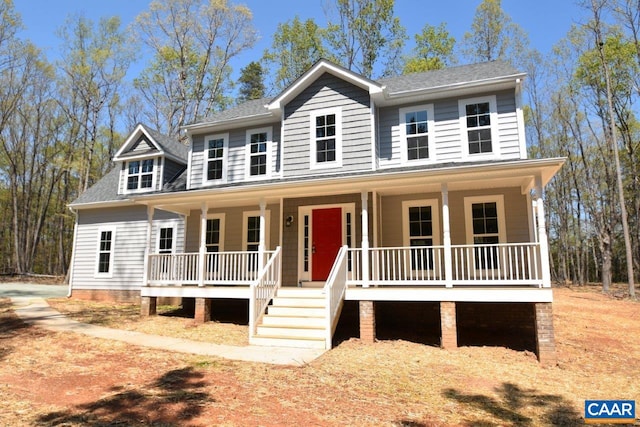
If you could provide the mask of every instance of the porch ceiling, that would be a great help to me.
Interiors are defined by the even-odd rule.
[[[509,162],[486,163],[479,165],[456,165],[431,169],[381,170],[377,173],[359,174],[337,177],[325,176],[316,178],[295,180],[290,179],[237,186],[221,187],[142,196],[135,198],[135,202],[161,209],[187,215],[193,210],[199,210],[204,202],[209,208],[258,205],[261,200],[268,204],[277,203],[283,198],[308,197],[359,193],[363,191],[374,191],[382,195],[397,195],[421,192],[440,192],[443,184],[447,184],[449,191],[471,190],[506,187],[517,187],[524,194],[535,187],[537,177],[544,187],[560,168],[564,162],[564,158],[553,159],[525,160]]]

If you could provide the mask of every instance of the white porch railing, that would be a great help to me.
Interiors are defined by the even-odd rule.
[[[259,253],[251,251],[241,252],[236,252],[205,253],[204,276],[203,284],[208,285],[220,285],[224,286],[243,285],[248,286],[259,277]],[[150,254],[149,258],[148,285],[196,285],[200,283],[199,253],[183,253],[179,254]],[[264,251],[265,260],[270,258],[275,251]]]
[[[437,246],[374,248],[369,249],[370,265],[369,284],[381,286],[444,286],[448,284],[455,286],[528,286],[549,287],[550,283],[544,283],[542,276],[542,262],[539,243],[516,243],[512,244],[451,245],[451,267],[452,277],[447,278],[445,274],[445,246]],[[362,265],[362,249],[352,248],[348,250],[349,264],[349,275],[348,286],[363,286]]]
[[[251,285],[251,297],[249,303],[249,335],[250,339],[255,335],[257,326],[261,318],[264,314],[269,303],[275,295],[277,290],[281,285],[281,248],[279,246],[268,260],[266,264],[260,272],[257,278]]]
[[[337,255],[331,271],[324,287],[324,291],[326,299],[326,349],[332,348],[332,337],[336,327],[343,304],[347,284],[348,262],[348,246],[342,246]]]

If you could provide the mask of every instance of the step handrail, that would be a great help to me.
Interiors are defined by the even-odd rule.
[[[250,288],[249,315],[249,339],[253,338],[257,332],[257,325],[264,314],[269,303],[272,300],[281,284],[281,247],[278,246],[258,275],[257,279],[251,283]]]
[[[343,304],[346,291],[348,264],[348,246],[345,245],[340,248],[337,255],[328,278],[324,287],[324,291],[326,300],[326,342],[325,347],[327,350],[332,348],[332,339]]]

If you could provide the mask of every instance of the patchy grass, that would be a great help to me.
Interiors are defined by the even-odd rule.
[[[242,346],[248,345],[248,326],[239,324],[216,322],[208,322],[204,324],[197,324],[190,318],[177,306],[158,306],[157,311],[158,315],[146,317],[140,316],[140,306],[135,304],[120,304],[59,298],[60,299],[49,299],[48,303],[57,310],[78,321],[103,326],[158,335],[175,337],[204,342]]]
[[[554,318],[559,365],[543,369],[532,354],[496,347],[464,347],[451,351],[400,340],[365,344],[356,339],[347,340],[312,363],[302,367],[283,367],[159,351],[67,333],[54,333],[26,326],[16,318],[6,300],[0,303],[0,425],[32,426],[172,425],[261,425],[498,426],[581,425],[584,399],[640,399],[640,303],[601,294],[597,288],[556,288],[555,293]],[[219,324],[220,330],[233,329],[235,325]],[[166,317],[177,324],[190,320]],[[177,328],[181,337],[189,328]]]

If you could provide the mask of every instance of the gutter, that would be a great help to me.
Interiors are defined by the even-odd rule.
[[[462,82],[427,88],[419,89],[413,89],[389,93],[387,91],[385,99],[391,99],[428,94],[436,94],[440,92],[454,90],[458,88],[462,88],[466,89],[471,88],[476,88],[493,84],[506,83],[514,82],[514,85],[518,85],[517,80],[522,79],[526,76],[526,73],[521,73],[509,76],[502,76],[494,78],[474,81],[472,82]]]

